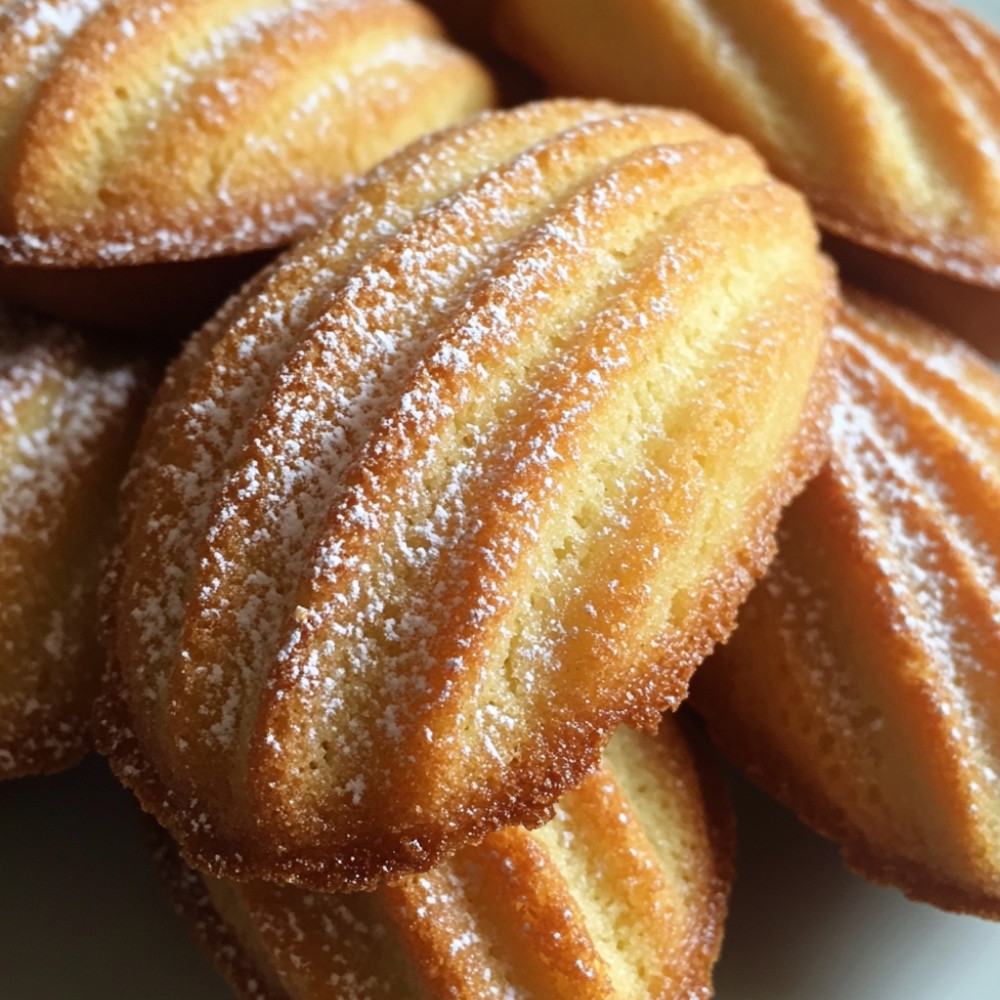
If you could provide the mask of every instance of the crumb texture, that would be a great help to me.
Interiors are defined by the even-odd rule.
[[[847,351],[832,422],[833,457],[781,521],[778,558],[742,613],[733,641],[700,671],[693,692],[718,738],[759,780],[843,846],[848,860],[865,874],[947,908],[1000,916],[1000,707],[995,696],[1000,658],[1000,387],[998,375],[967,348],[877,300],[852,294],[834,335]]]
[[[101,563],[109,549],[114,526],[115,496],[137,433],[148,388],[148,375],[135,363],[103,361],[77,334],[55,325],[0,311],[0,678],[0,779],[49,772],[75,764],[89,747],[89,716],[98,686],[103,656],[97,644],[97,592]]]
[[[747,136],[764,154],[775,173],[806,192],[822,224],[842,236],[956,278],[1000,287],[1000,40],[993,29],[959,8],[933,0],[769,0],[751,4],[738,0],[596,0],[500,0],[500,20],[507,45],[561,92],[689,107],[723,129]]]
[[[124,559],[117,592],[115,651],[126,712],[144,755],[171,798],[153,807],[203,865],[272,866],[321,888],[429,866],[442,852],[505,822],[540,819],[560,792],[582,777],[619,720],[648,724],[683,697],[693,665],[731,629],[736,606],[769,558],[778,510],[820,459],[820,372],[832,287],[800,196],[770,178],[745,142],[724,137],[688,114],[554,101],[489,116],[418,142],[356,183],[329,224],[282,258],[187,346],[154,406],[126,491]]]
[[[174,902],[189,916],[202,943],[240,990],[248,977],[233,971],[233,943],[261,969],[289,1000],[323,1000],[333,988],[342,1000],[576,1000],[692,1000],[711,996],[711,971],[719,950],[731,874],[732,826],[727,804],[719,795],[719,778],[688,745],[677,722],[667,717],[657,736],[621,730],[612,738],[600,768],[558,802],[554,818],[535,832],[517,826],[493,833],[482,844],[464,849],[436,869],[366,893],[324,894],[267,883],[233,883],[196,875],[176,864],[160,866]],[[229,934],[227,949],[213,921]]]
[[[494,98],[486,70],[443,38],[438,24],[420,5],[405,0],[19,0],[0,11],[0,258],[8,263],[86,266],[200,258],[283,245],[326,215],[347,181],[408,141],[489,106]]]

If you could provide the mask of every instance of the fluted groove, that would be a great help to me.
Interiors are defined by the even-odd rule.
[[[779,556],[749,601],[732,643],[698,675],[693,695],[719,739],[754,776],[842,846],[848,861],[869,876],[946,907],[993,915],[1000,909],[1000,713],[995,696],[1000,668],[1000,432],[1000,380],[968,350],[898,310],[852,293],[835,335],[846,352],[831,428],[833,452],[829,463],[786,514],[779,530]]]
[[[501,0],[501,38],[559,91],[689,107],[719,126],[752,139],[778,175],[806,191],[822,225],[842,237],[958,279],[996,287],[1000,281],[1000,74],[997,69],[998,36],[987,26],[955,7],[927,0],[768,0],[750,5],[739,0],[692,0],[618,3],[607,0],[559,0],[542,5],[526,0]]]
[[[125,541],[117,585],[115,651],[139,760],[127,767],[163,789],[144,793],[149,805],[190,849],[216,873],[279,871],[322,888],[375,881],[379,871],[425,869],[446,850],[506,822],[535,817],[584,773],[619,720],[651,724],[660,709],[679,703],[694,665],[731,627],[735,605],[767,557],[776,510],[818,458],[822,444],[815,422],[825,403],[829,270],[815,251],[815,230],[799,196],[768,178],[756,154],[686,114],[577,102],[553,103],[485,117],[415,145],[353,188],[324,232],[291,251],[194,340],[161,391],[126,491]],[[111,742],[133,737],[118,723]]]
[[[6,262],[70,265],[185,259],[283,244],[323,219],[346,182],[410,139],[488,106],[493,92],[484,70],[444,40],[435,21],[421,6],[402,0],[299,0],[293,4],[257,0],[182,0],[23,3],[0,21],[0,80],[9,97],[0,112],[0,255]]]

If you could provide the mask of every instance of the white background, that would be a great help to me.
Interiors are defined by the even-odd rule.
[[[80,769],[51,778],[0,783],[0,1000],[232,1000],[232,995],[189,940],[187,930],[165,905],[140,842],[132,805],[97,760],[88,760]],[[716,978],[718,1000],[1000,1000],[1000,924],[944,914],[862,881],[842,868],[834,847],[807,831],[789,814],[737,780],[735,790],[740,828],[739,871],[723,955]],[[1000,0],[972,0],[966,5],[1000,23]]]

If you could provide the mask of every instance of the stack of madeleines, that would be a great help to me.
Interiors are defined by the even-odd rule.
[[[1000,295],[1000,79],[997,36],[967,15],[928,0],[735,3],[499,0],[457,24],[491,66],[504,46],[553,90],[524,105],[488,110],[511,87],[449,41],[433,15],[411,1],[18,0],[0,9],[0,295],[0,407],[0,778],[69,767],[94,744],[151,818],[151,837],[169,894],[238,994],[271,999],[709,997],[732,873],[733,824],[712,755],[692,721],[671,715],[689,694],[721,750],[843,848],[847,862],[872,878],[944,907],[1000,917],[1000,531],[1000,379],[967,345],[888,301],[839,285],[820,239],[853,278],[982,340]]]

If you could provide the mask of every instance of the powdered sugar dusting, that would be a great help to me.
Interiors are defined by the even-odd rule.
[[[615,212],[626,214],[640,193],[611,174],[590,182],[495,263],[481,259],[469,306],[450,320],[396,403],[396,414],[364,446],[346,490],[334,496],[334,508],[310,557],[313,577],[298,599],[303,612],[281,647],[274,676],[288,715],[313,719],[310,729],[295,736],[297,745],[322,732],[333,772],[351,775],[373,748],[372,731],[399,736],[435,705],[464,702],[481,669],[478,661],[501,662],[503,645],[520,641],[519,655],[552,669],[551,649],[563,639],[556,614],[547,617],[537,639],[519,631],[510,612],[515,601],[530,602],[535,588],[528,582],[515,594],[509,583],[531,563],[540,528],[553,495],[568,488],[564,480],[576,447],[570,443],[627,362],[623,344],[578,353],[565,345],[586,334],[590,311],[608,291],[626,255],[594,234],[613,233]],[[505,687],[532,688],[532,674],[485,678],[482,684],[498,685],[495,701],[477,687],[475,699],[490,703],[469,725],[434,734],[435,746],[446,747],[462,731],[463,753],[473,759],[484,753],[503,765],[516,720],[503,703],[512,700]],[[504,187],[519,191],[521,206],[536,199],[535,189],[524,187],[524,164],[535,172],[533,152],[504,172],[500,201],[513,202]],[[485,255],[493,238],[505,238],[507,226],[521,224],[512,213],[489,210],[491,233],[480,241]],[[517,519],[498,524],[489,512],[490,500],[517,511]],[[487,176],[474,192],[490,209],[492,177]],[[337,655],[317,671],[315,650],[328,647]],[[566,303],[556,290],[561,280],[576,290]],[[557,199],[550,180],[542,205]],[[527,341],[524,329],[550,331]],[[466,211],[459,196],[445,209]],[[577,378],[582,367],[597,378]],[[279,735],[274,746],[289,748]]]
[[[403,995],[419,995],[419,990],[397,945],[392,927],[377,897],[365,895],[321,895],[275,886],[261,886],[240,890],[243,906],[265,945],[280,977],[311,995],[332,990],[345,1000],[384,1000]]]
[[[834,469],[855,506],[862,545],[877,567],[885,589],[884,604],[893,616],[892,626],[911,645],[914,676],[924,677],[947,740],[955,745],[970,788],[997,784],[990,763],[999,753],[993,707],[982,696],[1000,646],[1000,546],[987,497],[1000,498],[1000,459],[996,450],[968,421],[965,388],[971,381],[968,362],[939,348],[897,360],[874,333],[842,328],[837,333],[850,348],[844,392],[833,413]],[[913,359],[930,376],[916,382],[904,368]],[[1000,380],[991,407],[1000,404]]]
[[[388,911],[398,923],[418,934],[430,946],[423,955],[416,954],[411,960],[420,973],[441,985],[459,980],[487,1000],[526,1000],[529,995],[518,973],[514,955],[505,947],[494,922],[504,918],[503,913],[492,910],[484,895],[488,871],[504,864],[509,871],[517,869],[517,862],[485,847],[478,852],[467,851],[451,862],[426,875],[412,877],[400,889],[387,891]]]
[[[266,290],[243,318],[239,319],[223,347],[226,352],[235,349],[240,356],[240,367],[233,367],[226,354],[222,352],[210,378],[203,379],[204,389],[190,395],[195,399],[208,395],[179,417],[186,430],[180,437],[184,444],[183,458],[190,468],[182,482],[177,477],[180,470],[170,471],[169,464],[153,474],[170,481],[169,486],[183,498],[180,504],[182,524],[166,540],[169,545],[175,540],[180,543],[209,512],[204,502],[212,497],[211,484],[216,483],[237,454],[242,438],[226,428],[236,428],[249,419],[253,407],[260,405],[261,394],[268,386],[269,373],[279,361],[283,351],[288,351],[288,372],[279,375],[271,388],[273,401],[264,412],[264,424],[261,431],[250,429],[246,455],[251,459],[217,505],[216,518],[217,527],[211,529],[217,552],[224,550],[219,540],[226,534],[238,546],[268,546],[276,532],[280,541],[278,549],[288,557],[301,560],[308,550],[309,518],[315,524],[323,506],[318,501],[328,492],[330,478],[341,468],[344,446],[361,433],[364,425],[358,425],[359,417],[369,421],[377,417],[379,405],[392,395],[391,380],[388,389],[367,370],[360,383],[345,396],[346,387],[356,383],[350,369],[365,370],[351,352],[372,352],[371,357],[386,356],[397,371],[405,367],[406,354],[391,360],[397,339],[408,336],[407,316],[412,316],[416,305],[398,304],[391,296],[370,316],[365,317],[353,303],[370,302],[377,292],[384,296],[394,281],[406,281],[422,303],[436,302],[454,273],[436,274],[433,262],[421,248],[419,235],[408,238],[391,254],[382,254],[377,265],[364,267],[345,279],[345,285],[336,298],[340,313],[309,332],[297,354],[289,340],[288,326],[301,327],[310,317],[309,308],[318,308],[337,286],[338,272],[344,271],[348,246],[362,248],[385,236],[386,228],[404,221],[410,211],[425,199],[444,192],[458,179],[447,165],[453,154],[445,154],[445,161],[437,153],[426,158],[418,156],[416,163],[408,161],[406,168],[411,180],[427,171],[427,183],[410,189],[418,200],[415,206],[401,208],[392,201],[382,203],[382,219],[372,219],[371,208],[360,195],[353,204],[357,204],[356,215],[345,214],[337,218],[333,232],[322,242],[314,241],[296,254],[270,285],[279,293],[274,297]],[[228,562],[219,563],[217,554],[202,562],[200,575],[204,582],[196,586],[202,600],[209,600],[217,587],[216,578],[223,579],[228,565],[235,565],[238,573],[245,560],[225,557]],[[257,576],[256,584],[262,585],[258,606],[264,615],[264,628],[268,620],[279,621],[284,615],[290,593],[276,600],[266,594],[266,576]],[[164,614],[144,600],[136,610],[146,624],[150,641],[156,635],[171,634],[173,630],[164,628]],[[461,245],[461,227],[466,225],[471,203],[460,199],[447,211],[448,225],[460,227],[443,245]],[[261,529],[248,532],[239,512],[244,503],[257,513],[260,505],[283,504],[272,514],[262,514]],[[208,627],[200,642],[213,631],[216,614],[227,614],[226,607],[231,608],[230,598],[224,595],[219,608],[206,614],[204,620]],[[334,363],[348,372],[343,386],[328,384],[324,369]],[[293,288],[300,287],[300,292],[292,300],[300,299],[308,308],[301,315],[292,312],[286,301],[290,277]],[[391,181],[381,171],[365,187],[379,197]],[[333,470],[327,475],[321,465],[313,468],[305,450],[311,440],[311,452],[318,454],[320,463],[333,463]],[[474,258],[460,256],[448,267],[464,269],[465,274],[472,274]],[[213,732],[223,740],[234,719],[215,719]],[[331,407],[342,415],[325,427],[317,418]],[[224,438],[231,442],[228,453],[224,455],[213,442]],[[154,515],[157,546],[163,545],[162,531]],[[250,656],[260,656],[266,647],[254,644],[249,650]],[[243,374],[249,368],[251,374],[259,369],[261,378],[251,381]],[[204,675],[203,680],[213,686],[217,674],[213,671]],[[193,463],[188,452],[188,440],[197,444]],[[167,612],[170,618],[183,609],[172,604]],[[280,462],[262,461],[255,456],[280,458]],[[233,704],[231,692],[227,689],[223,702]],[[278,428],[267,428],[266,423],[276,417]],[[490,200],[492,205],[506,189],[500,189]],[[432,221],[423,224],[424,229],[445,223]],[[163,588],[164,580],[151,581],[154,587]],[[178,551],[175,562],[183,564],[184,556]],[[307,477],[320,478],[309,487]],[[209,696],[205,702],[207,712],[213,699]],[[198,665],[204,658],[196,656],[192,660]],[[393,318],[396,307],[401,310],[398,318]],[[386,331],[391,329],[398,331],[390,337]],[[169,594],[175,596],[176,592],[170,584]],[[226,684],[234,682],[226,673]],[[244,663],[237,676],[248,668]],[[199,628],[196,622],[193,629],[196,636]],[[390,259],[392,270],[385,270]],[[362,334],[368,341],[358,342]],[[274,578],[279,574],[269,573],[267,577]],[[207,494],[200,492],[206,487],[210,488]],[[148,652],[142,662],[149,662]]]
[[[0,700],[0,744],[10,749],[8,768],[47,770],[82,753],[89,708],[87,693],[93,690],[99,665],[95,648],[95,597],[102,542],[113,510],[88,510],[111,492],[106,481],[92,482],[96,469],[107,466],[105,477],[115,475],[115,448],[121,463],[124,459],[117,429],[133,420],[141,379],[134,365],[102,369],[90,365],[80,341],[61,329],[25,322],[16,326],[0,312],[0,457],[4,469],[0,487],[0,548],[6,554],[0,572],[0,652],[8,670],[17,670],[4,684]],[[85,532],[87,537],[70,546],[74,532]],[[88,521],[80,524],[82,502]]]
[[[719,140],[700,123],[682,116],[561,105],[515,141],[491,117],[417,147],[349,191],[327,229],[280,260],[179,362],[152,417],[151,443],[129,487],[129,555],[120,590],[118,650],[138,731],[187,796],[212,804],[207,824],[284,825],[297,843],[342,840],[344,851],[316,863],[358,881],[375,878],[362,835],[390,789],[408,815],[391,834],[408,867],[429,863],[476,815],[451,805],[469,794],[496,811],[521,807],[515,790],[497,806],[490,787],[521,748],[514,687],[524,688],[530,708],[579,666],[554,655],[580,637],[583,664],[626,651],[631,666],[641,641],[628,636],[628,610],[659,599],[648,576],[660,553],[641,548],[621,580],[606,566],[645,521],[680,534],[671,510],[655,505],[675,471],[658,467],[661,445],[649,427],[682,420],[720,363],[729,386],[741,348],[730,350],[728,333],[761,290],[740,245],[731,251],[714,237],[732,217],[773,210],[779,230],[791,220],[806,249],[815,238],[800,202],[772,187],[748,146]],[[558,611],[580,596],[575,563],[593,540],[600,571],[588,586],[606,588],[616,608],[606,625],[564,626]],[[719,281],[725,301],[705,307],[708,333],[692,319],[672,341],[678,305]],[[623,692],[605,720],[600,705],[571,735],[593,754],[628,700]],[[795,281],[825,283],[816,259],[806,254]],[[710,431],[697,424],[676,471],[699,465],[687,457]],[[561,558],[570,569],[551,597],[545,582]],[[804,342],[810,358],[821,333],[818,307]],[[678,521],[701,503],[697,487],[685,491]],[[729,416],[720,391],[707,408],[720,424]],[[799,268],[777,239],[775,262]],[[777,324],[763,323],[760,342],[779,336]],[[511,609],[539,623],[529,631]]]
[[[127,368],[105,373],[92,369],[75,370],[76,364],[70,360],[71,346],[51,341],[30,344],[11,351],[8,344],[6,356],[0,356],[0,372],[4,380],[4,391],[0,399],[0,431],[13,437],[3,449],[7,465],[3,486],[4,500],[0,508],[0,536],[12,536],[20,531],[31,512],[54,501],[72,481],[74,470],[86,462],[93,444],[108,420],[125,407],[138,382],[135,371]],[[55,524],[38,526],[42,543],[55,528]]]
[[[416,222],[344,282],[323,319],[312,327],[271,386],[268,406],[250,433],[242,467],[220,497],[208,535],[215,549],[230,553],[225,566],[201,563],[199,593],[206,629],[195,624],[189,633],[196,644],[199,632],[213,632],[232,608],[232,585],[245,589],[244,567],[266,560],[279,587],[262,596],[256,628],[229,643],[229,656],[236,655],[242,691],[250,691],[261,675],[297,594],[286,582],[297,579],[312,561],[326,575],[340,556],[311,553],[311,539],[322,522],[347,465],[387,411],[395,403],[417,422],[441,420],[440,402],[433,394],[419,399],[402,391],[405,379],[436,333],[420,323],[429,308],[446,313],[452,300],[459,301],[470,281],[482,279],[490,257],[511,233],[519,231],[543,203],[538,196],[523,199],[515,210],[504,209],[515,177],[521,189],[534,190],[535,159],[527,154],[501,176],[488,175],[469,192],[461,192]],[[429,619],[417,604],[386,626],[397,629],[400,645],[416,653]],[[379,527],[380,515],[349,499],[343,501],[346,517],[368,533]],[[312,651],[301,667],[303,678],[320,682]],[[336,692],[347,680],[323,674],[322,682]],[[420,425],[412,427],[399,459],[420,435]],[[486,215],[494,220],[487,234],[477,235],[476,229]],[[433,518],[419,548],[425,550],[435,531]],[[385,607],[372,605],[369,614],[385,621]],[[313,613],[323,621],[335,617],[329,608]],[[460,480],[475,473],[460,461]],[[369,644],[363,636],[355,636],[359,652]],[[406,545],[406,527],[398,523],[397,533]],[[446,491],[454,501],[459,491],[457,484]]]
[[[42,5],[66,34],[41,29],[41,19],[13,18],[8,33],[21,61],[0,60],[0,77],[18,97],[0,117],[0,169],[10,157],[30,113],[33,135],[46,135],[46,143],[27,144],[18,154],[25,183],[9,184],[11,224],[0,235],[0,255],[16,263],[83,264],[185,259],[279,245],[315,226],[326,214],[346,181],[408,139],[468,114],[490,99],[486,77],[469,58],[440,39],[428,15],[406,0],[298,0],[254,3],[237,11],[224,5],[205,6],[194,20],[188,3],[170,0],[134,5],[125,16],[112,3],[78,4],[93,18],[68,18],[68,5]],[[432,106],[421,106],[422,88],[438,78],[453,84]],[[392,129],[372,130],[367,121],[378,112],[392,118]],[[31,105],[37,89],[27,82],[48,78],[43,100]],[[73,172],[64,170],[65,148],[73,149]],[[172,185],[162,184],[163,170],[172,170]],[[46,41],[24,52],[37,33]],[[77,105],[83,94],[91,104]]]
[[[19,11],[4,11],[0,19],[0,177],[6,181],[17,133],[40,85],[60,56],[68,39],[77,31],[81,24],[101,6],[103,0],[32,0],[21,4]]]
[[[127,657],[137,689],[158,700],[171,665],[179,661],[183,670],[201,670],[201,663],[190,663],[180,648],[182,620],[197,552],[189,542],[205,533],[217,493],[247,442],[248,424],[263,402],[275,372],[313,322],[323,315],[329,297],[382,241],[413,220],[415,215],[514,147],[492,118],[486,118],[477,126],[486,140],[480,147],[450,138],[423,140],[410,151],[379,166],[357,186],[350,201],[328,227],[279,262],[268,280],[255,286],[252,299],[232,312],[230,328],[210,328],[191,345],[200,360],[183,359],[183,371],[194,373],[177,385],[169,375],[160,408],[170,415],[177,431],[157,439],[157,453],[141,456],[132,482],[150,477],[142,514],[134,517],[136,551],[156,551],[156,569],[146,576],[142,559],[136,561],[122,591],[129,594],[130,616],[137,624],[140,648]],[[529,109],[520,115],[527,131],[539,133],[547,126],[546,115]],[[294,426],[291,440],[280,449],[297,448]],[[294,525],[294,508],[284,526],[289,529]],[[212,670],[204,679],[214,683]],[[228,687],[224,699],[231,702]]]

